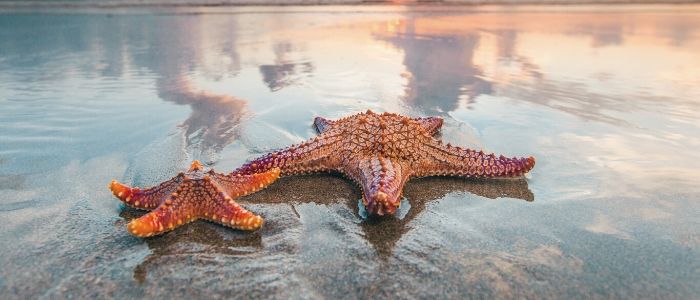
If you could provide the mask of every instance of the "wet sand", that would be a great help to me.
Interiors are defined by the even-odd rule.
[[[423,7],[288,7],[281,11],[240,8],[178,8],[166,12],[115,10],[0,12],[0,241],[0,299],[49,298],[134,298],[172,296],[176,298],[540,298],[689,299],[700,293],[700,187],[700,140],[700,56],[700,8],[693,6],[581,6],[570,11],[561,7],[431,9]],[[196,158],[224,173],[263,153],[316,136],[311,125],[314,116],[336,118],[369,109],[415,116],[440,116],[446,119],[440,134],[443,141],[511,156],[536,156],[537,166],[526,178],[515,180],[416,179],[408,182],[397,217],[365,219],[359,207],[360,189],[334,173],[283,178],[262,192],[240,199],[240,203],[267,220],[261,231],[243,232],[199,220],[158,237],[139,240],[124,229],[128,221],[144,213],[120,205],[105,186],[113,179],[139,186],[149,186],[171,177]]]

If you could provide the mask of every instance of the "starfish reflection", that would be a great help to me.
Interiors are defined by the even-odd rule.
[[[392,218],[371,218],[361,224],[362,229],[368,242],[373,245],[382,260],[386,260],[392,256],[392,252],[397,242],[405,234],[411,230],[411,222],[423,212],[428,203],[441,199],[452,192],[468,192],[475,195],[490,199],[506,198],[523,200],[529,202],[534,201],[534,194],[529,190],[527,181],[523,178],[517,179],[495,180],[447,178],[430,177],[415,180],[406,186],[404,193],[411,205],[406,215],[402,219]]]
[[[176,229],[174,233],[165,234],[156,238],[147,239],[143,240],[151,251],[133,270],[133,278],[141,283],[145,282],[150,267],[156,265],[165,258],[189,258],[196,257],[205,258],[209,256],[227,256],[238,257],[250,255],[263,249],[261,232],[242,232],[203,222],[196,222],[187,226]],[[129,208],[121,211],[120,216],[127,221],[143,216],[142,212]]]
[[[439,200],[453,192],[466,192],[489,199],[517,199],[529,202],[534,201],[534,195],[529,189],[526,179],[491,180],[432,177],[412,180],[405,188],[405,196],[411,204],[404,218],[387,217],[362,220],[357,209],[358,200],[361,196],[360,189],[340,176],[326,175],[304,175],[281,178],[267,189],[241,199],[243,203],[258,203],[264,206],[275,206],[287,204],[312,203],[327,205],[343,203],[356,213],[358,229],[363,233],[363,237],[374,249],[381,260],[386,261],[391,257],[398,241],[414,228],[413,221],[422,214],[428,203]],[[263,251],[262,237],[267,231],[265,227],[257,232],[240,232],[205,222],[197,222],[160,236],[144,240],[151,252],[134,270],[134,278],[140,282],[145,280],[150,267],[167,258],[187,256],[203,257],[216,255],[240,257],[258,254]],[[142,214],[134,209],[127,208],[119,215],[128,221],[138,217]],[[290,218],[299,218],[299,216],[290,216]],[[294,214],[294,210],[287,213]]]
[[[459,192],[466,192],[489,199],[515,199],[532,202],[535,198],[524,178],[495,180],[477,179],[465,179],[445,177],[430,177],[413,180],[406,185],[404,195],[410,204],[408,211],[403,218],[390,217],[372,218],[362,221],[358,210],[358,200],[362,196],[359,188],[337,176],[310,175],[282,178],[265,190],[250,196],[245,200],[256,203],[268,203],[278,205],[292,200],[299,203],[310,202],[327,205],[342,202],[352,210],[357,212],[358,224],[364,234],[364,238],[372,245],[381,259],[385,260],[391,257],[396,243],[401,237],[412,229],[411,225],[413,220],[425,210],[427,204],[433,201],[438,201],[450,193]],[[281,198],[277,195],[286,195]]]

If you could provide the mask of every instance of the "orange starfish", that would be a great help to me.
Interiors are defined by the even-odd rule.
[[[132,188],[113,180],[109,186],[115,196],[127,205],[134,208],[148,210],[154,210],[139,218],[132,220],[127,226],[128,231],[136,236],[143,237],[158,235],[184,224],[199,219],[204,219],[241,230],[254,230],[260,228],[263,223],[263,219],[237,204],[233,199],[263,189],[278,178],[281,170],[275,167],[260,173],[246,175],[234,174],[224,175],[211,170],[204,172],[200,161],[194,161],[186,173],[182,172],[175,177],[157,186],[145,189]]]
[[[252,174],[280,167],[283,176],[298,174],[333,171],[342,173],[361,185],[363,193],[363,203],[369,213],[378,215],[393,214],[399,206],[402,190],[409,178],[428,176],[446,176],[504,178],[521,176],[531,170],[535,164],[535,158],[510,158],[445,144],[433,137],[442,126],[443,120],[437,117],[419,118],[410,118],[396,114],[388,113],[378,114],[369,111],[334,121],[317,117],[314,123],[320,135],[305,142],[266,155],[250,162],[238,169],[234,173]]]

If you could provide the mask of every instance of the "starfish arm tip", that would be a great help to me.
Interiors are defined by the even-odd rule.
[[[262,227],[264,223],[264,219],[260,216],[259,216],[245,210],[242,214],[233,216],[230,221],[226,222],[227,218],[222,218],[222,221],[214,220],[225,225],[239,230],[252,231],[256,230]]]
[[[534,156],[530,156],[526,159],[526,163],[525,174],[533,169],[534,169],[535,163],[536,165],[536,160]]]
[[[314,126],[319,133],[322,133],[326,131],[330,128],[331,128],[334,123],[333,121],[318,116],[314,118]]]
[[[157,234],[157,230],[151,227],[153,226],[148,226],[148,224],[139,218],[131,221],[127,224],[127,231],[131,234],[137,237],[148,237]]]
[[[261,228],[264,223],[264,219],[260,216],[254,215],[246,220],[245,225],[238,228],[242,230],[253,231]]]
[[[257,188],[261,189],[268,186],[278,179],[279,178],[281,173],[281,169],[277,168],[273,168],[265,172],[253,174],[252,175],[255,182],[254,184]]]
[[[132,188],[117,181],[116,180],[112,180],[108,187],[112,192],[114,196],[123,201],[128,197],[131,195]]]
[[[202,170],[203,168],[203,166],[199,160],[194,160],[191,164],[189,171]]]
[[[133,235],[139,237],[148,237],[162,234],[166,232],[171,231],[184,224],[198,219],[198,215],[191,215],[185,211],[181,210],[173,210],[165,206],[160,206],[159,208],[140,217],[132,220],[127,225],[127,231]]]

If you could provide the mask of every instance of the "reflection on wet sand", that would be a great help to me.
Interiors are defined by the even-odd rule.
[[[155,264],[162,263],[163,260],[194,259],[210,256],[245,256],[261,250],[263,246],[260,232],[236,232],[224,238],[212,224],[201,221],[179,228],[175,234],[167,234],[154,238],[145,240],[151,252],[133,270],[134,279],[141,283],[145,282],[150,267]],[[142,214],[133,209],[125,209],[119,214],[122,218],[129,220],[140,217]],[[223,230],[231,230],[227,228]]]
[[[655,106],[644,102],[661,100],[675,103],[696,111],[698,102],[663,96],[664,90],[653,93],[625,94],[632,84],[647,85],[662,88],[659,78],[650,77],[641,82],[626,82],[609,75],[615,73],[635,72],[634,68],[611,70],[608,74],[598,72],[587,75],[588,69],[580,65],[578,61],[587,61],[603,70],[615,64],[622,58],[602,56],[580,51],[586,47],[568,44],[582,40],[577,36],[589,36],[590,48],[613,48],[632,42],[640,51],[627,53],[626,60],[647,61],[648,65],[643,74],[661,74],[673,64],[687,64],[690,59],[679,57],[663,65],[648,58],[664,56],[652,54],[658,50],[646,44],[669,38],[672,45],[685,45],[695,37],[698,21],[692,21],[692,16],[680,16],[675,19],[657,15],[638,15],[633,17],[642,27],[630,28],[630,23],[614,14],[584,13],[563,17],[557,14],[535,13],[511,15],[507,22],[499,15],[488,14],[422,17],[409,14],[402,20],[385,22],[372,27],[372,34],[376,39],[389,42],[403,52],[407,80],[404,103],[427,114],[436,114],[454,111],[463,100],[466,107],[472,107],[480,95],[491,94],[542,105],[586,119],[620,125],[629,125],[616,114],[620,112],[645,110]],[[618,90],[612,93],[590,88],[600,84],[607,81],[609,86],[618,84]],[[576,69],[581,77],[570,79],[557,73],[562,68],[566,70]],[[552,45],[559,47],[559,51],[553,51]],[[674,114],[682,111],[669,111]]]
[[[364,239],[372,245],[380,259],[385,261],[391,258],[396,242],[412,229],[411,222],[423,212],[428,203],[440,199],[453,192],[468,192],[488,199],[507,198],[523,200],[529,202],[534,201],[534,195],[529,189],[526,179],[483,180],[479,179],[470,179],[429,177],[413,180],[406,185],[404,193],[410,204],[407,214],[401,219],[395,217],[373,218],[362,221],[356,214],[358,225],[363,233]],[[227,256],[240,256],[262,251],[261,235],[266,229],[254,232],[244,232],[234,230],[200,220],[169,233],[145,240],[152,252],[134,269],[134,277],[140,281],[144,281],[150,265],[168,256],[217,254]],[[241,199],[241,203],[259,203],[270,209],[284,204],[314,203],[328,205],[344,202],[352,211],[357,211],[360,190],[339,176],[315,175],[301,176],[284,178],[262,191]],[[125,208],[119,216],[128,220],[139,217],[141,213],[133,209]],[[220,230],[230,232],[225,239]]]
[[[106,294],[121,298],[141,298],[166,292],[178,297],[225,297],[238,290],[251,298],[341,298],[350,295],[392,298],[687,298],[697,295],[698,235],[695,223],[698,204],[699,89],[700,8],[672,7],[660,13],[649,7],[609,12],[608,7],[570,12],[558,8],[486,12],[407,9],[383,13],[194,13],[150,14],[125,10],[125,14],[16,14],[1,16],[0,103],[0,212],[4,221],[2,259],[0,294],[24,298],[93,298]],[[103,184],[122,174],[144,183],[174,169],[183,158],[143,159],[182,151],[184,139],[168,133],[174,128],[187,137],[187,154],[222,152],[218,169],[231,170],[249,154],[312,135],[307,123],[311,114],[338,117],[368,108],[422,115],[439,115],[468,123],[483,137],[476,143],[513,154],[530,152],[544,159],[531,181],[479,181],[445,178],[413,179],[404,189],[407,210],[397,218],[362,220],[358,212],[359,189],[342,177],[321,175],[284,178],[265,191],[241,199],[241,204],[267,218],[260,232],[240,232],[201,220],[152,239],[137,239],[124,230],[125,220],[143,213],[119,208]],[[270,124],[239,133],[241,120]],[[466,130],[446,122],[446,139]],[[280,137],[238,144],[234,141],[262,135]],[[135,154],[144,145],[154,146]]]
[[[183,105],[190,105],[192,112],[188,118],[181,125],[184,131],[188,147],[197,147],[203,155],[217,153],[238,138],[239,134],[238,128],[245,111],[247,101],[232,96],[217,94],[206,91],[199,91],[194,88],[190,80],[184,77],[169,79],[162,78],[157,81],[158,93],[163,100]]]
[[[271,91],[276,91],[288,86],[296,84],[303,76],[312,74],[315,68],[311,62],[291,62],[286,55],[294,50],[291,43],[287,42],[275,43],[273,49],[275,56],[275,62],[272,64],[264,64],[259,66],[259,69],[263,77],[263,80]]]
[[[548,72],[541,56],[526,52],[519,42],[528,43],[528,34],[543,28],[515,28],[513,24],[502,24],[482,15],[425,19],[412,16],[403,21],[389,22],[371,32],[375,38],[389,43],[402,51],[406,82],[404,93],[401,99],[405,105],[426,115],[439,115],[454,111],[462,104],[468,107],[475,106],[480,95],[498,95],[547,107],[588,120],[617,125],[628,125],[624,119],[608,112],[650,109],[643,98],[591,91],[587,82],[565,80]],[[538,295],[534,289],[528,289],[532,273],[543,278],[559,272],[573,274],[581,271],[583,260],[564,252],[558,245],[538,244],[525,238],[518,243],[529,244],[511,251],[488,252],[475,246],[445,259],[461,268],[462,281],[477,286],[488,287],[478,295]],[[412,231],[426,231],[414,222],[424,213],[428,204],[451,193],[468,192],[488,199],[505,198],[533,201],[534,197],[525,179],[496,181],[443,178],[425,178],[411,181],[403,190],[410,206],[404,218],[386,218],[362,220],[355,214],[357,222],[350,224],[372,248],[381,262],[385,264],[393,259],[406,260],[406,255],[395,254],[400,240]],[[163,100],[192,107],[192,115],[182,124],[189,147],[201,147],[201,151],[218,152],[239,137],[237,130],[247,102],[234,97],[196,90],[183,70],[191,67],[188,62],[166,59],[159,64],[167,65],[157,83],[158,93]],[[147,281],[149,272],[158,265],[173,266],[178,259],[198,260],[199,265],[213,257],[255,257],[268,255],[273,247],[263,244],[263,238],[279,228],[268,227],[254,233],[240,232],[201,221],[145,241],[151,251],[133,270],[133,277],[140,282]],[[266,190],[242,199],[241,204],[259,203],[259,212],[264,214],[289,205],[295,213],[295,206],[301,203],[316,203],[329,206],[339,203],[356,212],[360,190],[340,177],[316,175],[282,179]],[[287,58],[295,50],[290,42],[273,43],[274,62],[257,66],[264,83],[272,92],[296,84],[315,71],[312,63]],[[553,29],[566,35],[590,37],[585,41],[592,48],[615,47],[626,43],[624,26],[609,18],[602,18],[599,25],[583,27],[574,21],[548,20]],[[605,219],[596,219],[597,223],[586,228],[594,232],[613,232]],[[493,72],[487,66],[501,64],[509,66],[512,73]],[[530,20],[542,16],[516,16],[525,27],[537,23]],[[494,52],[494,61],[480,61],[479,52]],[[128,220],[141,214],[127,208],[120,215]],[[557,36],[541,37],[546,45],[558,42]],[[673,43],[683,43],[684,35],[680,33]],[[297,234],[290,239],[297,241],[308,238]],[[595,80],[609,80],[604,73]],[[313,228],[332,235],[332,230]],[[169,66],[179,64],[179,70],[172,70]],[[484,45],[493,40],[492,48]],[[192,53],[182,53],[185,58]],[[668,99],[677,103],[680,99]]]
[[[160,261],[163,257],[176,256],[183,254],[200,256],[205,255],[243,255],[263,251],[262,247],[261,234],[271,229],[269,219],[261,230],[251,232],[239,231],[201,220],[198,220],[186,226],[180,227],[171,232],[145,240],[151,252],[134,270],[134,277],[141,282],[146,278],[149,267]],[[283,178],[264,190],[240,199],[239,203],[244,206],[248,203],[262,203],[268,206],[279,206],[296,203],[311,202],[329,204],[338,199],[352,199],[359,190],[354,190],[351,185],[344,184],[341,178],[318,175],[310,175],[297,177]],[[142,212],[126,207],[119,216],[126,219],[126,224],[132,219],[142,216]],[[221,230],[226,232],[226,237],[220,234]],[[261,213],[265,216],[263,212],[255,211]],[[193,249],[197,249],[196,254]]]
[[[506,198],[523,200],[529,202],[534,201],[534,194],[529,190],[527,181],[523,178],[517,179],[494,180],[447,178],[430,177],[413,180],[404,189],[404,195],[410,203],[410,209],[403,219],[389,218],[374,218],[366,221],[361,224],[365,237],[374,247],[380,257],[385,260],[391,257],[396,242],[411,229],[409,224],[422,213],[429,202],[441,199],[452,192],[466,192],[489,199]]]
[[[475,65],[473,60],[475,48],[479,45],[479,34],[475,32],[466,32],[458,34],[422,33],[416,32],[416,23],[414,18],[403,21],[399,21],[380,28],[384,30],[374,30],[373,35],[378,39],[387,41],[404,52],[404,64],[407,70],[406,76],[408,81],[402,101],[412,108],[418,108],[423,114],[433,115],[446,113],[456,109],[460,100],[465,96],[468,103],[473,102],[476,97],[482,94],[491,94],[493,84],[481,78],[482,71]]]
[[[204,159],[209,159],[239,137],[238,128],[247,106],[247,101],[230,95],[215,93],[198,87],[193,79],[198,71],[213,77],[236,76],[240,68],[240,56],[236,47],[236,35],[217,31],[211,32],[202,29],[207,26],[225,26],[231,28],[237,28],[236,18],[225,20],[213,20],[206,18],[177,18],[164,20],[155,30],[156,41],[149,50],[147,57],[151,60],[144,62],[157,74],[156,87],[159,96],[162,100],[182,105],[189,105],[192,111],[189,117],[181,124],[186,140],[186,144],[193,157],[204,156]],[[211,53],[210,48],[220,49],[218,53]]]

